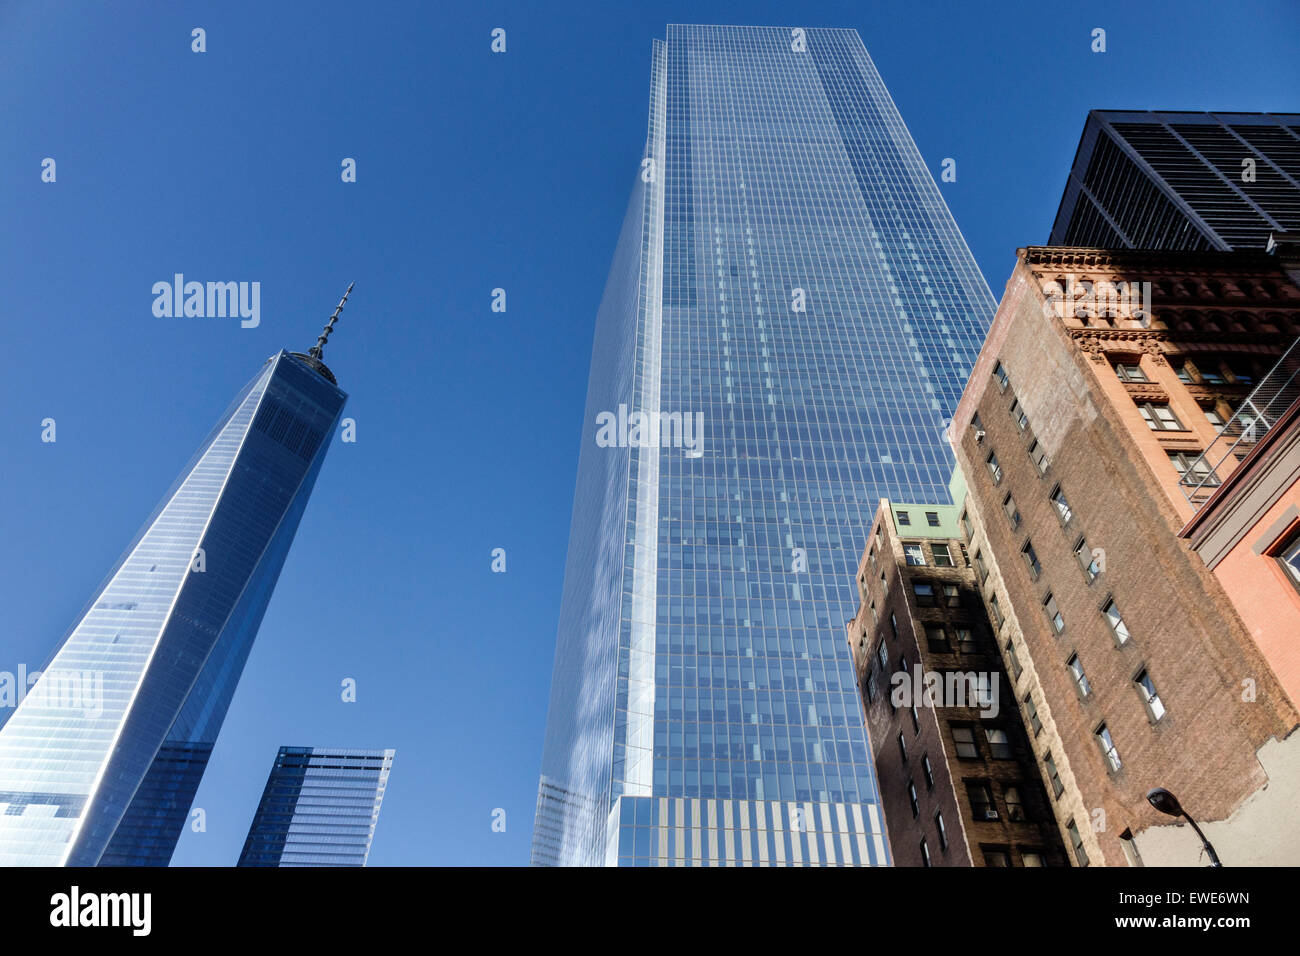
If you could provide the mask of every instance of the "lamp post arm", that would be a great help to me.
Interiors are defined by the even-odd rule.
[[[1211,843],[1191,816],[1184,811],[1184,816],[1200,838],[1209,857],[1211,867],[1222,867],[1222,864],[1217,855]]]

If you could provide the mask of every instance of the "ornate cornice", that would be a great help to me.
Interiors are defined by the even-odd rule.
[[[1020,254],[1027,265],[1039,267],[1083,268],[1129,273],[1142,270],[1177,276],[1205,275],[1209,277],[1238,275],[1243,276],[1277,277],[1285,275],[1276,257],[1259,250],[1209,251],[1108,249],[1094,247],[1030,246],[1022,249]]]
[[[1104,363],[1106,352],[1143,352],[1152,356],[1158,363],[1165,361],[1163,343],[1168,341],[1169,335],[1165,330],[1103,329],[1089,328],[1069,329],[1070,335],[1080,350],[1088,354],[1093,362]]]
[[[1186,383],[1186,388],[1190,396],[1199,402],[1222,401],[1234,407],[1247,395],[1250,387],[1244,386],[1207,385],[1192,383]]]
[[[1156,383],[1124,383],[1126,390],[1135,401],[1167,402],[1169,398],[1168,394],[1164,387]]]
[[[1071,336],[1075,338],[1091,338],[1104,342],[1130,342],[1139,343],[1149,340],[1158,342],[1165,341],[1169,338],[1169,331],[1159,329],[1109,329],[1093,327],[1075,328],[1069,329]]]

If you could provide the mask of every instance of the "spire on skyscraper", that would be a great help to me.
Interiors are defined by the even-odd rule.
[[[307,353],[294,352],[290,354],[306,363],[333,384],[337,385],[337,381],[331,371],[323,362],[323,348],[334,329],[335,324],[341,314],[355,283],[351,282],[324,328],[315,345],[311,347]]]
[[[318,339],[316,345],[311,348],[308,354],[318,361],[322,361],[323,349],[346,302],[355,283],[351,282]]]

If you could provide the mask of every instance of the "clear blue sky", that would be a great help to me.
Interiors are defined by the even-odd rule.
[[[650,42],[670,21],[857,27],[932,171],[954,156],[959,179],[941,189],[997,297],[1020,245],[1045,241],[1088,108],[1300,110],[1300,3],[1157,2],[983,3],[520,3],[472,4],[3,2],[0,7],[0,329],[0,671],[39,665],[239,387],[280,347],[307,348],[349,281],[358,285],[325,356],[350,395],[358,442],[332,446],[198,797],[209,829],[182,837],[175,863],[231,865],[236,858],[279,744],[396,748],[397,755],[371,864],[525,864],[532,821],[594,316],[645,136]],[[261,326],[243,330],[236,319],[154,318],[150,286],[178,271],[193,279],[261,281]],[[1108,53],[1089,52],[1091,28],[1107,29]],[[507,53],[491,54],[489,31],[507,29]],[[358,182],[340,182],[342,158],[357,159]],[[358,680],[358,703],[339,700],[344,677]],[[191,53],[191,28],[207,30],[207,53]],[[43,418],[57,419],[57,443],[39,441]],[[57,183],[40,182],[42,158],[57,160]],[[490,311],[492,288],[507,289],[507,313]],[[489,571],[494,547],[507,549],[507,573]],[[507,832],[491,831],[493,808],[506,809]]]

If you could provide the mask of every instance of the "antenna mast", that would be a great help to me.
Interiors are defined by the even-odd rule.
[[[323,349],[329,338],[349,296],[355,283],[351,282],[348,287],[317,341],[308,353],[312,358],[318,361],[322,361]]]

